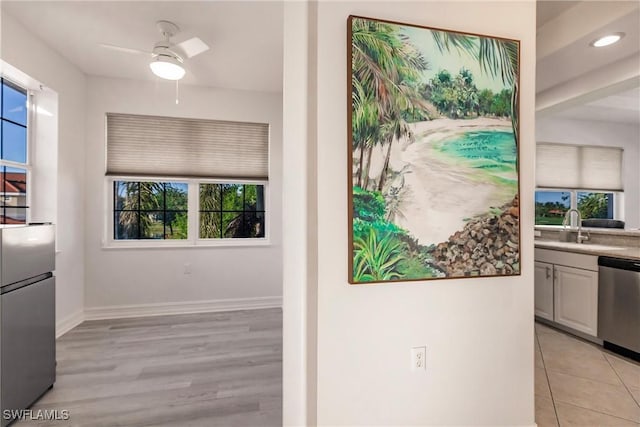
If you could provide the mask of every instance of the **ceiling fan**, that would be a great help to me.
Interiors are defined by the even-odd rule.
[[[180,28],[172,22],[164,20],[156,22],[156,25],[163,38],[154,45],[152,51],[147,51],[101,43],[100,46],[105,48],[127,53],[150,55],[151,59],[150,66],[152,72],[158,77],[169,80],[179,80],[183,78],[186,72],[183,65],[185,60],[193,57],[209,50],[209,46],[198,37],[194,37],[176,44],[170,39],[180,32]]]

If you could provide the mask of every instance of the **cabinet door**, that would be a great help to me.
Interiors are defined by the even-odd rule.
[[[553,303],[553,264],[535,261],[535,269],[534,284],[535,288],[534,307],[536,316],[552,321],[554,320]]]
[[[593,336],[597,336],[597,312],[598,290],[598,272],[556,265],[554,269],[554,317],[556,322]]]

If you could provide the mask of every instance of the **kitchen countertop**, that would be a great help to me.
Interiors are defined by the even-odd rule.
[[[586,227],[582,227],[582,231],[587,231],[592,234],[616,235],[631,236],[640,236],[640,229],[624,229],[602,228]],[[535,230],[546,231],[560,231],[561,227],[553,225],[535,225]]]
[[[556,250],[568,252],[581,253],[590,255],[614,257],[640,260],[640,247],[635,248],[630,247],[584,243],[580,244],[572,242],[562,242],[549,240],[537,239],[534,242],[536,248]]]

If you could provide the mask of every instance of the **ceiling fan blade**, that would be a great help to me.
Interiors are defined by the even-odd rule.
[[[187,58],[190,58],[197,55],[202,53],[210,49],[208,45],[198,37],[194,37],[192,38],[177,44],[174,46],[181,50]]]
[[[148,52],[132,48],[130,48],[103,43],[99,43],[99,46],[108,49],[131,54],[151,54],[151,52]]]

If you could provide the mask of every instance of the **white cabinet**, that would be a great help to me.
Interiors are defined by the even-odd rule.
[[[597,336],[597,313],[598,291],[598,272],[557,265],[554,268],[554,320],[561,324],[593,336]]]
[[[535,315],[548,320],[553,321],[554,319],[554,294],[553,271],[553,264],[549,263],[536,261],[534,269],[535,273]]]
[[[598,271],[597,264],[597,256],[586,255],[545,249],[535,249],[535,315],[539,317],[568,327],[580,332],[593,336],[597,336]]]

